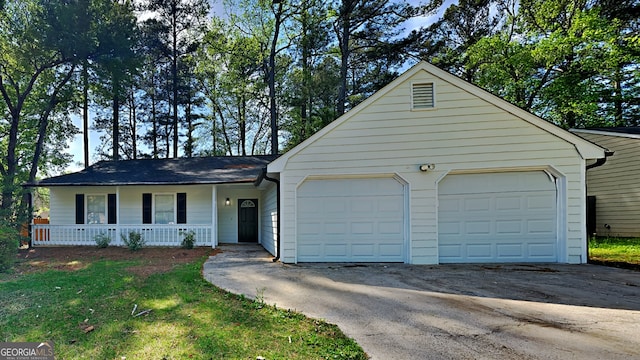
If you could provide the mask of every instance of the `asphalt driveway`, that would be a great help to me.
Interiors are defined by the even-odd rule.
[[[268,304],[301,312],[310,317],[319,318],[338,325],[347,335],[355,339],[373,359],[621,359],[640,358],[640,272],[590,265],[448,265],[426,266],[395,264],[309,264],[291,265],[272,262],[270,254],[257,245],[222,245],[220,254],[210,257],[203,267],[204,277],[215,285],[231,292],[254,298],[259,295]]]

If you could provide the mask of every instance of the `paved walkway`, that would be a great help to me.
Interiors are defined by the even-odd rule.
[[[301,312],[310,317],[319,318],[338,325],[344,333],[356,340],[373,359],[619,359],[640,358],[640,273],[631,271],[588,265],[464,265],[418,266],[399,264],[315,264],[293,265],[271,262],[272,256],[257,245],[222,245],[220,254],[211,257],[204,265],[203,273],[206,279],[222,289],[254,298],[260,295],[266,303]]]

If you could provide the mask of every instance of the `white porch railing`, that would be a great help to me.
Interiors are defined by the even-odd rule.
[[[83,245],[96,246],[95,239],[97,235],[106,234],[111,238],[110,246],[125,246],[121,236],[128,237],[131,232],[140,233],[145,241],[145,246],[180,246],[186,232],[193,231],[195,238],[195,246],[212,246],[212,225],[192,225],[188,224],[166,225],[155,225],[151,224],[145,225],[67,225],[33,224],[31,237],[33,246],[44,245]]]

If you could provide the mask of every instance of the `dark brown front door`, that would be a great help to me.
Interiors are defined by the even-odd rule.
[[[239,242],[252,243],[258,243],[258,199],[239,199],[238,202],[239,205],[238,210],[238,226]]]

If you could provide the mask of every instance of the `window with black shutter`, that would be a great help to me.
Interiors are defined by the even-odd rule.
[[[116,198],[116,194],[108,194],[107,198],[108,202],[107,208],[108,216],[108,224],[115,224],[117,223],[117,219]]]
[[[187,222],[187,198],[186,193],[177,193],[177,223],[180,224],[186,224]]]
[[[75,217],[76,219],[76,224],[84,224],[85,220],[85,207],[84,194],[77,194],[75,195],[76,211]]]
[[[143,193],[142,196],[143,203],[142,210],[143,214],[142,215],[143,224],[151,224],[152,222],[152,194],[150,193]]]

